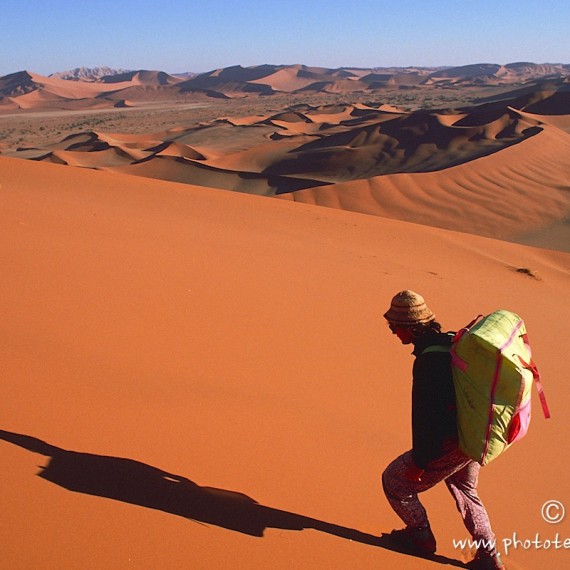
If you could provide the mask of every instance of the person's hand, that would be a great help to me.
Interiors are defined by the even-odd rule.
[[[405,473],[404,471],[404,476],[407,480],[417,482],[421,481],[422,476],[424,472],[424,470],[417,467],[414,463],[410,463],[406,468]]]

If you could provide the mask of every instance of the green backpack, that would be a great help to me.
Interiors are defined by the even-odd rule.
[[[423,352],[450,351],[453,376],[456,395],[459,447],[466,455],[482,465],[486,465],[527,433],[531,414],[531,388],[534,381],[537,387],[545,419],[550,417],[538,370],[532,359],[525,324],[519,316],[507,310],[498,310],[484,317],[480,315],[455,335],[450,348],[431,346]]]

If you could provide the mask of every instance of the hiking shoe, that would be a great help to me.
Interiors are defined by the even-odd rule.
[[[467,565],[470,570],[506,570],[499,553],[495,550],[492,552],[478,552],[473,560]]]
[[[429,525],[421,528],[407,527],[400,530],[394,530],[388,535],[391,540],[400,547],[410,551],[425,555],[430,555],[435,553],[436,549],[436,540]]]

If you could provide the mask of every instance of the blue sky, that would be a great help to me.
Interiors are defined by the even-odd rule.
[[[505,63],[521,61],[570,63],[570,0],[361,0],[354,2],[347,0],[171,0],[164,2],[157,0],[95,0],[2,0],[0,11],[0,76],[24,69],[45,75],[81,66],[92,67],[105,65],[129,69],[154,69],[173,73],[187,71],[201,72],[232,65],[285,64],[301,63],[314,66],[342,67],[466,65],[472,63]]]

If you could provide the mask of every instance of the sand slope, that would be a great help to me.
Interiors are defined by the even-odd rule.
[[[457,513],[444,488],[431,491],[425,498],[440,545],[440,562],[429,562],[381,548],[374,537],[399,525],[380,491],[380,470],[409,444],[409,349],[399,346],[380,318],[392,294],[407,286],[422,292],[444,325],[458,328],[476,314],[504,306],[521,313],[526,320],[554,417],[546,423],[537,408],[528,438],[482,471],[480,488],[499,538],[569,535],[568,524],[547,525],[539,513],[547,498],[570,503],[567,456],[560,446],[569,436],[566,351],[557,339],[569,320],[570,256],[374,216],[159,181],[0,157],[0,217],[3,278],[0,282],[3,337],[0,358],[3,371],[0,437],[2,508],[2,565],[7,568],[217,568],[272,569],[433,568],[468,557],[452,547],[452,539],[466,537]],[[563,568],[568,554],[563,550],[517,549],[505,557],[512,569]]]

